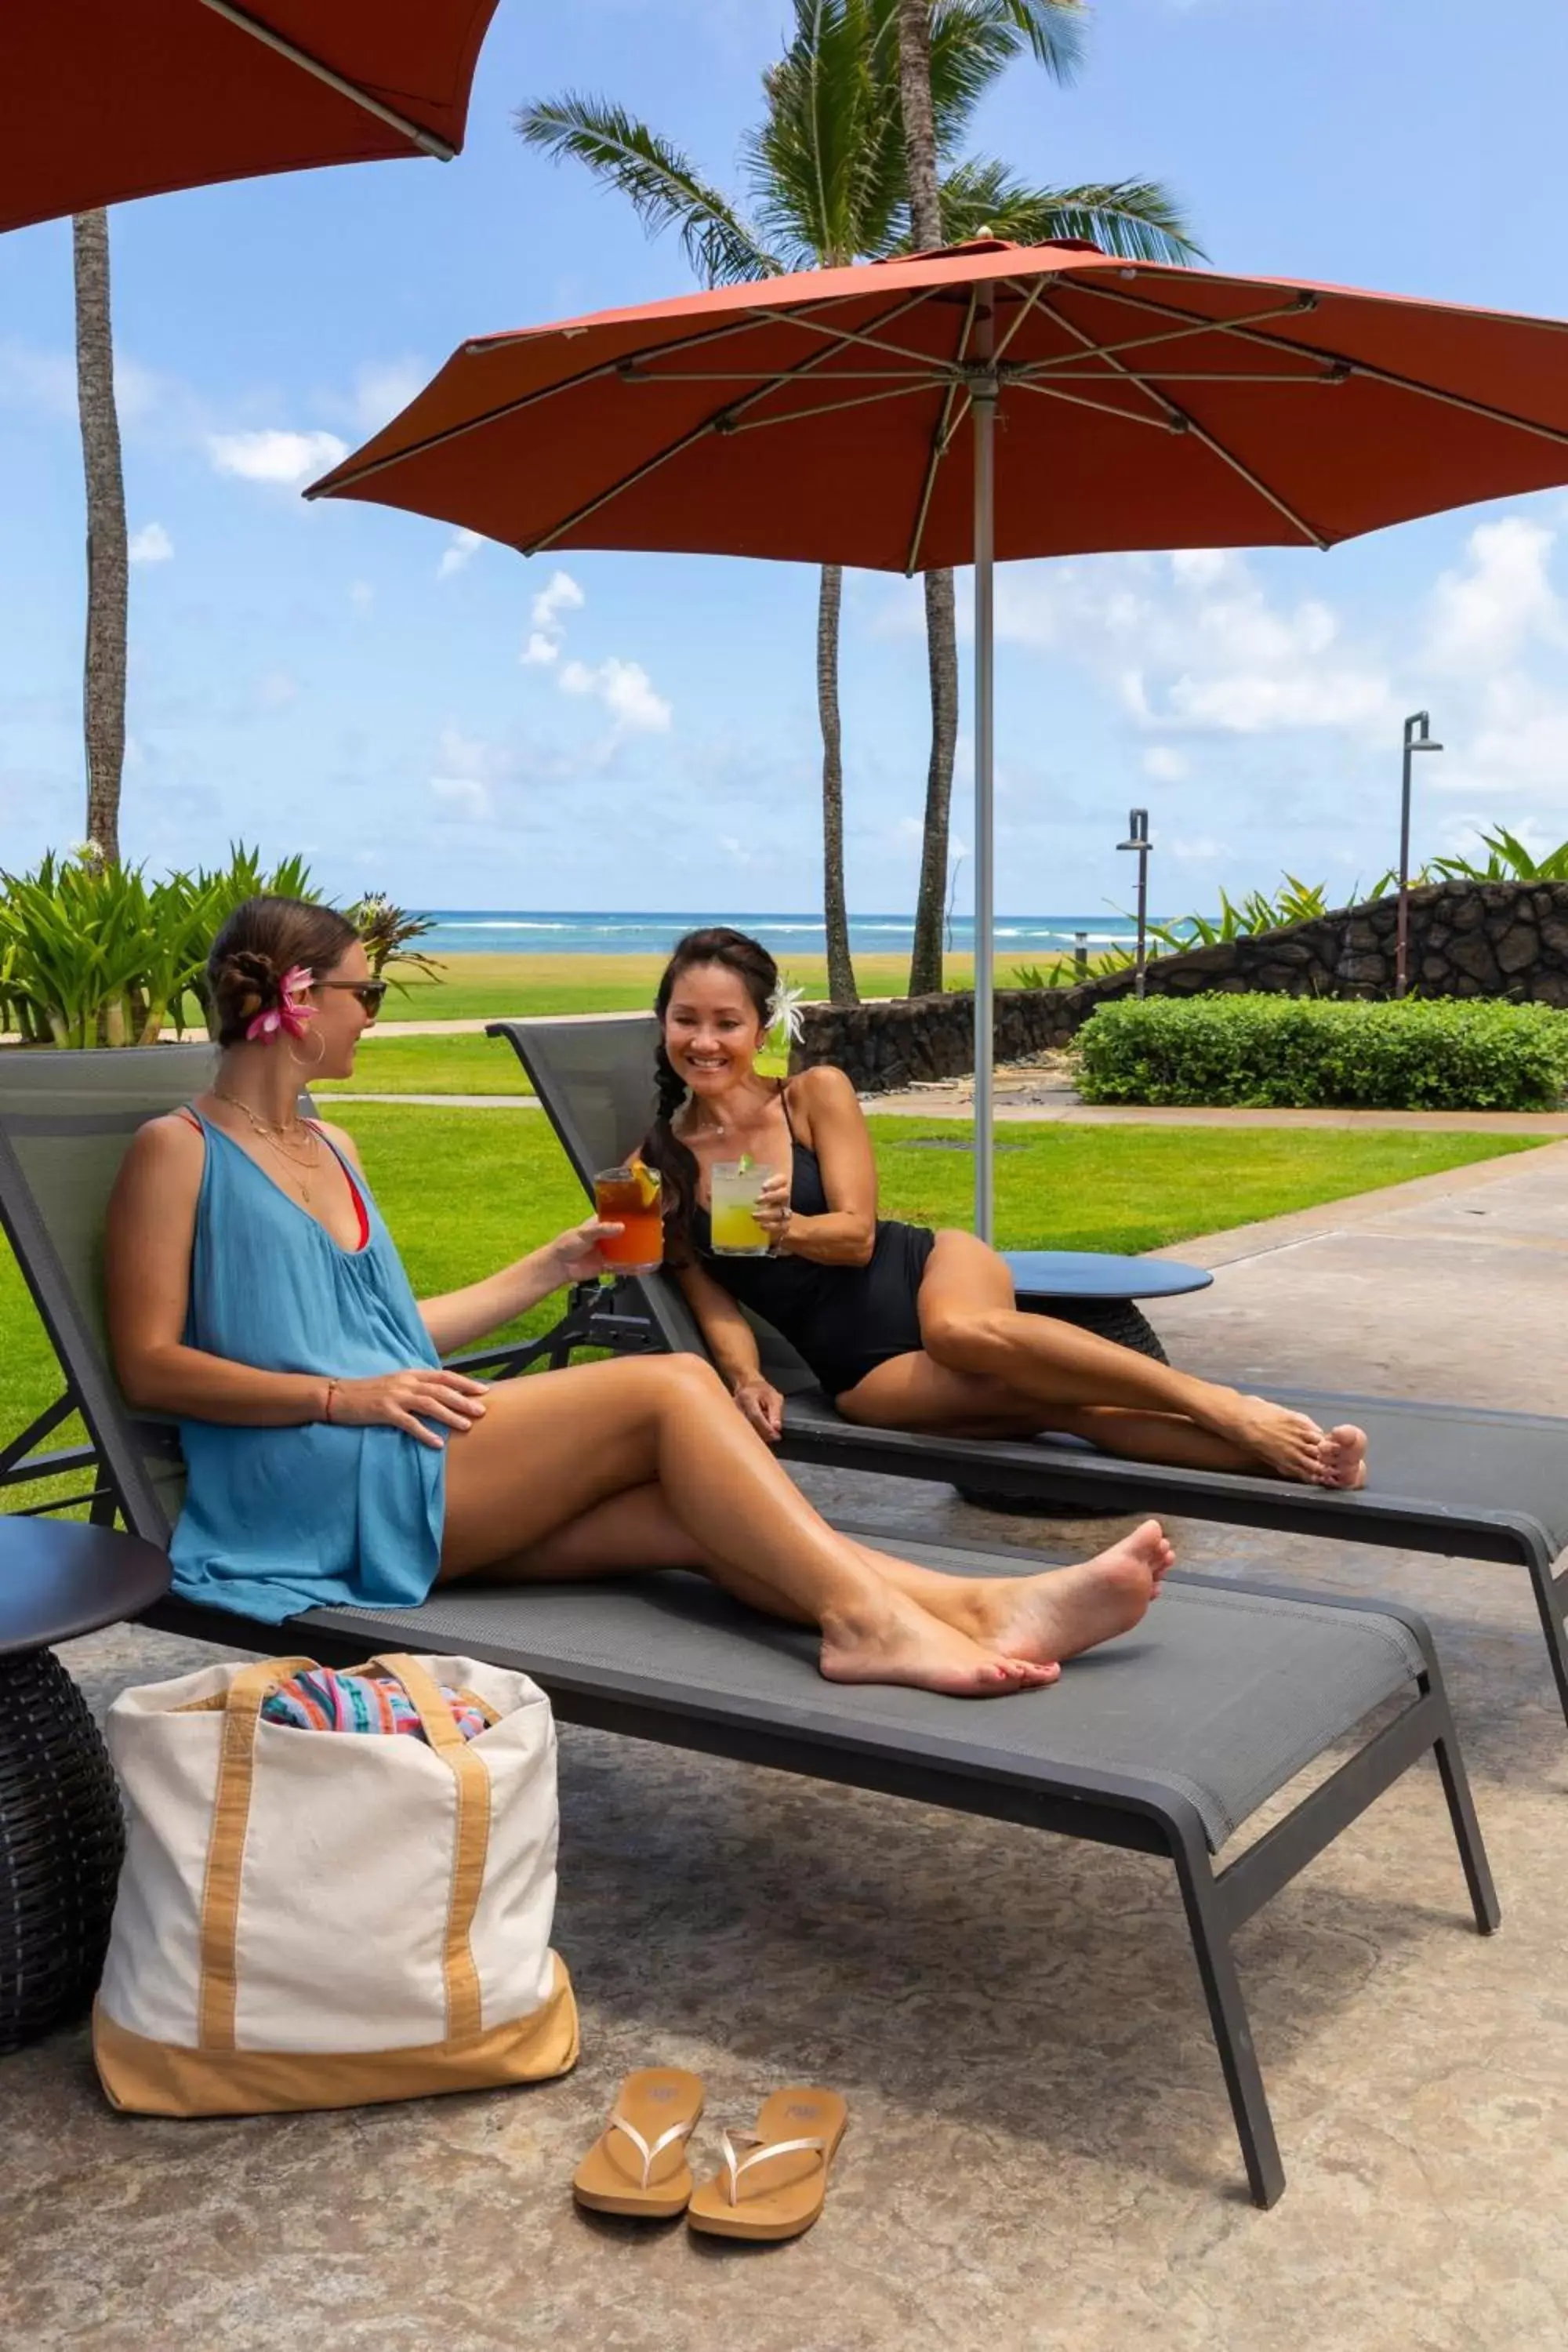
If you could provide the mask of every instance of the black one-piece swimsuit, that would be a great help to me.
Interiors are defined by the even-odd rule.
[[[692,1242],[706,1271],[737,1301],[773,1326],[798,1351],[830,1397],[844,1394],[881,1363],[922,1348],[917,1305],[920,1284],[935,1239],[930,1228],[879,1219],[872,1259],[864,1267],[818,1265],[799,1256],[747,1257],[713,1255],[709,1212],[698,1205],[692,1212]],[[799,1216],[824,1215],[829,1208],[816,1154],[795,1137],[786,1097],[780,1089],[792,1142],[791,1207]]]

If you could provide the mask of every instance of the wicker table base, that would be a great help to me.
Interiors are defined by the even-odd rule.
[[[100,1737],[79,1691],[51,1651],[0,1658],[0,2053],[79,2014],[90,2001],[101,1969],[123,1847],[122,1818],[113,1771]]]
[[[104,1528],[19,1516],[0,1515],[0,2053],[79,2015],[90,2002],[102,1967],[123,1846],[122,1819],[112,1766],[84,1698],[50,1646],[143,1612],[168,1589],[169,1559],[155,1546]]]

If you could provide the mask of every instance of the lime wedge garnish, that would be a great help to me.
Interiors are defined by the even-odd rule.
[[[740,1173],[747,1173],[755,1163],[750,1154],[742,1152],[737,1164]]]

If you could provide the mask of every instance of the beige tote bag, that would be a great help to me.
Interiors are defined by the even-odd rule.
[[[191,2116],[342,2106],[534,2080],[564,2073],[578,2055],[577,2014],[567,1971],[551,1948],[558,1832],[554,1722],[547,1697],[527,1676],[468,1659],[386,1655],[369,1664],[395,1676],[417,1709],[427,1738],[308,1731],[259,1719],[268,1692],[314,1661],[297,1658],[216,1667],[121,1694],[110,1711],[107,1738],[125,1796],[128,1838],[106,1967],[94,2014],[94,2053],[102,2086],[117,2107],[159,2115]],[[437,1677],[480,1700],[494,1722],[466,1742],[437,1685]]]

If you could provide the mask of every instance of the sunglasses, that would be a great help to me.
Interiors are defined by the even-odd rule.
[[[354,995],[371,1021],[376,1019],[390,984],[386,981],[377,979],[362,982],[334,981],[329,980],[312,981],[313,988],[344,990]]]

